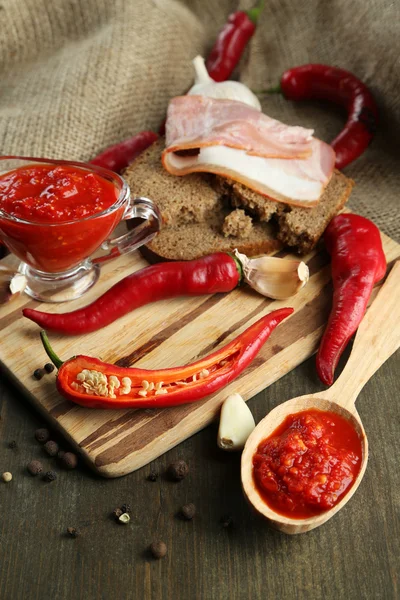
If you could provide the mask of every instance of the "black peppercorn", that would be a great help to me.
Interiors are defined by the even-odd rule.
[[[180,481],[186,477],[189,472],[189,468],[186,462],[182,460],[179,460],[169,465],[167,472],[170,479],[176,481]]]
[[[158,474],[154,471],[151,471],[147,478],[147,480],[152,482],[156,482],[158,478]]]
[[[196,514],[196,506],[192,503],[190,503],[183,506],[182,507],[180,511],[180,514],[184,520],[192,520]]]
[[[57,458],[61,460],[64,456],[66,454],[64,450],[59,450],[59,452],[57,454]]]
[[[46,472],[43,479],[47,482],[52,482],[56,480],[57,479],[57,475],[56,472],[52,471],[47,471],[49,472]]]
[[[44,428],[40,428],[35,431],[35,436],[36,440],[40,443],[46,443],[50,438],[50,433],[48,429]]]
[[[54,371],[55,367],[52,363],[47,363],[44,365],[44,369],[46,373],[50,373]]]
[[[33,373],[33,377],[37,380],[40,380],[42,378],[45,373],[44,369],[37,368]]]
[[[73,469],[77,467],[78,461],[77,455],[71,452],[66,452],[60,457],[64,467],[68,469]]]
[[[166,544],[162,541],[156,541],[151,544],[150,549],[151,552],[154,558],[159,559],[160,559],[166,556],[167,552],[167,548]]]
[[[123,513],[127,513],[130,514],[131,512],[131,508],[129,504],[123,504],[121,507],[121,509]]]
[[[79,536],[80,534],[80,533],[79,529],[72,527],[68,527],[67,529],[67,533],[69,537],[75,538]]]
[[[43,471],[43,467],[41,462],[37,460],[33,460],[27,465],[27,469],[29,473],[33,476],[35,476],[39,474]]]
[[[44,446],[45,451],[46,451],[49,456],[53,457],[57,456],[58,452],[59,452],[59,448],[58,444],[54,441],[49,440],[51,441],[46,442]]]
[[[17,447],[17,442],[15,440],[8,442],[8,448],[13,449],[17,449],[18,445]]]
[[[223,515],[220,520],[222,527],[227,528],[231,527],[233,524],[233,517],[230,515]]]
[[[122,514],[124,514],[124,511],[120,508],[115,508],[112,514],[114,518],[118,521]]]

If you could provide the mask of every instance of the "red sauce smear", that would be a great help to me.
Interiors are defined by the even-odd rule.
[[[116,185],[97,174],[71,165],[29,165],[14,170],[0,176],[0,210],[6,214],[30,223],[21,223],[0,217],[0,236],[11,251],[31,266],[42,271],[52,273],[67,270],[77,265],[97,249],[121,219],[123,208],[105,215],[101,214],[96,218],[97,213],[101,213],[113,205],[119,197],[119,190]],[[90,220],[80,221],[88,217],[96,217]]]
[[[276,512],[287,517],[300,519],[312,517],[330,509],[337,504],[352,486],[361,468],[362,451],[361,440],[351,423],[336,413],[314,409],[289,415],[273,433],[259,444],[257,451],[253,458],[253,474],[257,489],[268,506]]]

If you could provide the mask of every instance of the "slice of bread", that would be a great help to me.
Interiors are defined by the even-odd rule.
[[[216,252],[229,252],[237,248],[241,253],[251,256],[270,253],[278,250],[283,246],[277,238],[275,229],[272,224],[264,223],[253,223],[249,237],[225,237],[221,232],[224,221],[229,211],[220,213],[220,217],[212,222],[196,223],[178,227],[163,228],[147,247],[150,253],[143,251],[144,256],[153,262],[156,257],[166,260],[189,260],[197,258]]]
[[[222,209],[221,194],[211,187],[207,178],[200,174],[191,174],[184,177],[171,176],[163,167],[161,161],[161,153],[165,146],[164,140],[160,139],[153,144],[145,151],[125,170],[124,177],[128,183],[133,197],[143,196],[149,198],[157,204],[161,212],[164,225],[168,227],[177,227],[194,223],[201,223],[211,218]]]
[[[332,217],[343,208],[351,192],[354,182],[336,169],[317,206],[310,208],[301,208],[270,200],[258,194],[235,181],[218,177],[213,184],[217,190],[230,200],[232,206],[242,208],[263,222],[267,222],[273,219],[278,223],[277,236],[285,245],[295,248],[299,254],[305,254],[314,248]]]
[[[315,246],[332,217],[342,209],[350,194],[354,182],[339,172],[335,171],[317,206],[312,208],[300,208],[273,201],[256,193],[240,183],[212,175],[192,174],[183,177],[171,176],[161,165],[161,153],[164,147],[164,140],[160,139],[139,156],[125,171],[124,176],[130,186],[132,195],[149,197],[159,206],[163,220],[163,227],[155,239],[142,251],[149,260],[188,260],[219,251],[231,251],[235,248],[250,256],[278,251],[284,244],[293,248],[300,254],[305,254]]]

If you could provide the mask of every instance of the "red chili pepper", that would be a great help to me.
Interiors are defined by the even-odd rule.
[[[78,310],[62,314],[54,314],[42,312],[27,308],[23,310],[24,316],[32,320],[43,328],[67,334],[81,334],[98,330],[138,307],[159,300],[174,297],[228,292],[232,290],[241,282],[241,267],[234,257],[226,253],[216,253],[197,260],[161,263],[149,266],[122,279],[91,304]]]
[[[45,332],[41,331],[41,337],[48,356],[59,369],[56,382],[59,393],[73,402],[89,408],[152,408],[174,406],[196,401],[208,396],[229,383],[241,373],[252,361],[277,325],[293,312],[293,308],[282,308],[264,316],[226,346],[206,357],[187,366],[153,371],[133,368],[122,368],[112,364],[104,363],[97,359],[81,355],[72,358],[63,363],[55,354],[51,348]],[[118,387],[112,384],[113,380]]]
[[[206,61],[206,66],[209,74],[215,81],[219,82],[228,80],[240,59],[247,44],[255,32],[258,19],[264,5],[264,1],[262,0],[253,8],[247,11],[238,11],[229,15],[227,22],[221,30],[215,43]]]
[[[331,144],[336,153],[336,168],[341,169],[349,164],[361,155],[373,139],[378,123],[378,110],[374,98],[366,85],[351,73],[343,69],[319,64],[309,64],[290,69],[282,75],[279,88],[269,90],[272,92],[282,92],[287,99],[296,101],[305,100],[326,100],[331,101],[345,108],[348,114],[348,118],[344,128]]]
[[[340,214],[333,218],[325,231],[324,240],[332,261],[331,267],[334,291],[331,313],[317,354],[316,363],[318,375],[323,383],[330,386],[333,382],[334,372],[340,357],[351,337],[357,329],[365,313],[374,284],[384,277],[386,270],[386,259],[383,249],[379,230],[372,222],[365,218],[354,214]]]
[[[90,161],[90,163],[113,171],[119,173],[125,168],[142,152],[158,139],[158,135],[151,131],[142,131],[134,136],[107,148],[100,154]]]

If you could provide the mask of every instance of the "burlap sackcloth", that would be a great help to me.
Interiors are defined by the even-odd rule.
[[[191,60],[199,53],[206,54],[229,13],[237,9],[250,7],[253,1],[207,0],[0,0],[0,153],[87,160],[103,148],[146,128],[156,129],[164,117],[169,98],[186,92],[193,79]],[[400,0],[267,0],[256,34],[235,75],[254,90],[261,90],[277,83],[282,72],[289,67],[311,62],[319,62],[344,67],[361,77],[372,90],[380,107],[381,121],[378,135],[366,153],[355,163],[346,168],[345,173],[357,182],[349,203],[353,209],[372,219],[388,234],[400,241],[399,204],[400,174],[399,145],[397,141],[400,136]],[[343,126],[343,116],[332,107],[312,103],[294,104],[280,97],[263,95],[261,99],[264,112],[285,122],[315,128],[317,136],[329,142]]]

